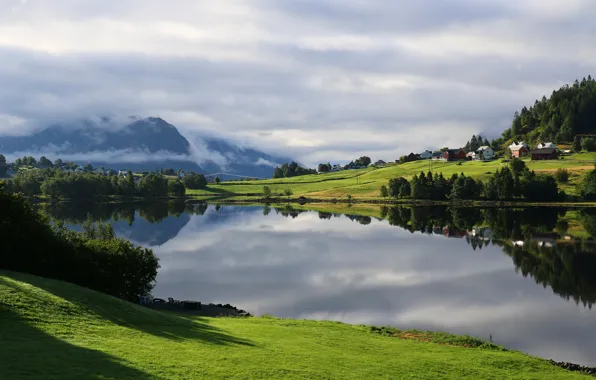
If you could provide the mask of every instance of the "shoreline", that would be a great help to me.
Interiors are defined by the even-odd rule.
[[[475,207],[491,208],[496,207],[556,207],[579,208],[596,208],[596,202],[590,201],[549,202],[505,201],[469,200],[445,201],[406,199],[362,199],[354,198],[350,200],[343,198],[308,198],[303,196],[295,198],[279,197],[272,197],[266,198],[248,195],[231,194],[227,196],[217,196],[213,197],[197,195],[191,195],[183,197],[125,197],[115,196],[88,198],[73,198],[51,199],[37,196],[24,198],[35,203],[63,203],[90,202],[113,203],[169,201],[196,201],[200,203],[223,204],[260,204],[264,205],[279,204],[298,204],[302,206],[309,204],[344,204],[349,206],[359,204],[386,206],[403,206],[426,207],[436,206]]]
[[[490,341],[467,335],[461,335],[437,331],[403,330],[391,327],[379,327],[371,325],[362,325],[369,329],[370,333],[400,339],[412,340],[429,343],[473,349],[481,348],[502,351],[518,351],[503,347]],[[156,311],[186,314],[199,317],[224,318],[270,318],[282,320],[296,320],[293,318],[281,318],[268,315],[258,316],[254,316],[243,310],[229,304],[203,304],[198,301],[177,301],[173,303],[165,302],[151,303],[144,306]],[[525,354],[545,361],[554,366],[559,367],[572,372],[577,372],[596,377],[596,367],[586,366],[581,365],[570,362],[560,362],[555,360],[535,356],[525,353]],[[185,302],[188,303],[198,303],[199,309],[187,309],[183,306]],[[353,325],[342,322],[337,322],[342,324]]]

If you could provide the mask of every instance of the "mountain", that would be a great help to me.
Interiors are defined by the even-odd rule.
[[[160,118],[129,118],[124,122],[104,117],[96,121],[88,120],[79,123],[63,124],[56,124],[26,136],[0,136],[0,152],[13,159],[27,155],[38,158],[44,156],[52,160],[59,158],[81,164],[89,163],[96,167],[137,170],[153,170],[157,168],[169,168],[189,170],[207,174],[221,172],[254,177],[271,178],[275,166],[292,159],[273,156],[252,148],[241,148],[226,140],[205,136],[201,136],[188,140],[172,125]]]
[[[548,99],[544,97],[540,100],[536,100],[532,107],[524,107],[514,115],[512,126],[503,133],[502,137],[503,141],[514,140],[521,140],[531,144],[540,141],[571,142],[577,134],[596,134],[596,81],[589,76],[580,81],[576,80],[573,85],[566,85],[554,91]]]

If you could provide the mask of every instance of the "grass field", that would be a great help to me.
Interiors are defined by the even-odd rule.
[[[326,174],[310,175],[285,179],[276,179],[256,181],[237,181],[223,182],[219,185],[211,184],[207,190],[188,190],[189,195],[209,197],[218,196],[262,196],[263,186],[269,186],[274,194],[281,195],[286,188],[292,189],[294,197],[303,196],[314,198],[341,198],[350,195],[356,198],[365,199],[372,199],[379,198],[379,188],[388,183],[389,179],[402,176],[408,178],[423,171],[427,173],[430,169],[435,173],[441,173],[448,178],[455,173],[463,173],[478,179],[485,180],[498,169],[506,164],[498,160],[490,162],[471,161],[461,163],[423,160],[404,164],[390,164],[383,167],[344,171]],[[593,169],[596,158],[596,153],[581,153],[563,157],[563,159],[550,161],[533,161],[525,159],[527,167],[540,173],[553,173],[560,168],[567,168],[570,173],[570,180],[568,184],[562,184],[561,188],[570,194],[577,194],[576,186],[582,179],[586,171]]]
[[[346,379],[400,378],[433,379],[577,379],[589,377],[552,366],[545,361],[517,352],[506,351],[487,344],[481,345],[475,339],[442,334],[394,333],[395,337],[371,332],[371,328],[337,323],[267,318],[203,318],[161,313],[72,285],[22,274],[0,271],[0,354],[2,360],[2,378],[14,380],[23,379],[159,379],[273,378]]]

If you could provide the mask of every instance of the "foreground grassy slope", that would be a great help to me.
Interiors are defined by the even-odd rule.
[[[472,349],[390,337],[371,333],[368,328],[329,322],[286,320],[266,318],[232,319],[187,318],[171,314],[163,314],[85,289],[60,282],[0,270],[0,355],[3,364],[2,377],[8,379],[107,379],[278,378],[336,378],[347,379],[383,378],[560,379],[578,379],[587,377],[572,373],[520,353],[478,348]]]
[[[379,198],[379,187],[388,183],[389,179],[402,176],[408,178],[423,171],[428,173],[429,169],[436,173],[442,172],[446,176],[450,176],[455,173],[462,173],[475,178],[485,180],[504,164],[499,160],[488,162],[471,161],[460,164],[453,162],[431,161],[425,160],[398,165],[394,163],[384,167],[345,171],[325,174],[303,176],[286,179],[276,179],[257,181],[240,181],[224,182],[219,185],[210,185],[209,189],[196,191],[189,190],[188,194],[202,196],[233,195],[245,195],[260,196],[264,185],[269,186],[274,194],[283,194],[284,189],[291,188],[295,196],[302,196],[322,198],[340,198],[349,195],[365,199]],[[570,194],[576,193],[576,187],[587,170],[593,169],[596,158],[596,153],[581,153],[568,156],[561,160],[547,161],[533,161],[526,159],[527,166],[536,172],[553,173],[560,168],[567,168],[570,172],[570,183],[561,187]]]

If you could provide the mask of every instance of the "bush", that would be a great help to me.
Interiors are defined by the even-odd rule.
[[[208,183],[206,179],[203,174],[189,173],[184,177],[183,182],[184,180],[184,186],[189,189],[202,189],[206,188]]]
[[[567,183],[569,179],[569,173],[567,169],[563,169],[561,168],[556,171],[554,176],[556,180],[560,183]]]
[[[35,211],[22,199],[17,196],[6,194],[0,186],[0,240],[2,244],[0,251],[0,269],[12,270],[69,282],[115,296],[132,301],[140,294],[146,294],[151,291],[159,267],[157,258],[151,250],[136,246],[125,240],[116,238],[110,225],[97,225],[87,224],[83,233],[71,231],[59,225],[50,225],[46,219]]]
[[[596,151],[596,139],[594,138],[589,137],[587,138],[583,138],[581,142],[581,145],[583,149],[589,152],[593,152]]]

